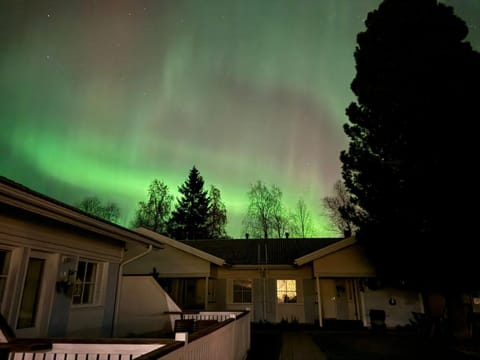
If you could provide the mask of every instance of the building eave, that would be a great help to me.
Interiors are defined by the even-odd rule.
[[[219,266],[227,265],[224,259],[220,258],[198,249],[182,243],[178,241],[165,236],[142,227],[135,229],[136,232],[152,239],[162,244],[167,245],[190,254],[210,262]]]
[[[294,260],[294,262],[297,266],[301,266],[305,264],[313,261],[335,252],[352,245],[357,242],[354,236],[346,238],[328,246],[305,255]]]
[[[90,216],[67,205],[36,193],[27,189],[18,188],[9,184],[4,178],[0,178],[0,202],[12,207],[25,211],[88,231],[97,234],[123,242],[135,242],[153,246],[158,249],[164,248],[161,244],[156,241],[130,230],[109,222]]]

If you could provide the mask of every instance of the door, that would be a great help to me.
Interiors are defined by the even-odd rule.
[[[54,293],[54,285],[56,272],[52,254],[44,253],[35,251],[31,251],[29,258],[28,258],[26,271],[18,314],[16,329],[17,336],[22,337],[26,337],[47,336],[48,321],[52,300]]]

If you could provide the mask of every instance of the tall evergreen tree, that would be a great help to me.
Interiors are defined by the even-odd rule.
[[[472,241],[471,225],[474,220],[471,207],[478,204],[474,166],[476,158],[475,126],[480,116],[478,104],[478,85],[480,81],[480,56],[465,39],[469,31],[464,21],[455,15],[452,8],[433,0],[383,0],[378,9],[368,14],[365,31],[358,35],[355,56],[357,74],[351,85],[358,102],[351,104],[347,112],[351,124],[345,125],[345,131],[350,140],[348,151],[342,152],[343,178],[352,198],[365,212],[367,216],[354,219],[359,229],[357,236],[383,276],[427,290],[456,294],[479,285]]]
[[[210,235],[208,229],[208,213],[210,205],[206,189],[204,191],[204,180],[195,166],[189,172],[188,179],[178,188],[182,196],[177,200],[177,204],[173,212],[169,227],[169,235],[178,240],[187,239],[193,240],[196,239],[208,239]]]

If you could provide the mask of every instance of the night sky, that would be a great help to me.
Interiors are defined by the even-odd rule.
[[[1,0],[0,8],[0,174],[42,193],[72,205],[86,196],[95,195],[105,201],[115,201],[122,209],[122,225],[129,225],[138,201],[146,199],[146,191],[153,178],[163,180],[175,195],[194,164],[198,168],[207,186],[214,185],[220,189],[229,220],[227,230],[230,236],[243,237],[241,220],[247,209],[247,193],[251,183],[260,180],[269,186],[275,183],[284,192],[285,206],[292,208],[300,196],[306,200],[316,224],[315,236],[331,236],[321,210],[321,199],[331,194],[333,184],[342,176],[339,154],[348,144],[341,125],[346,122],[345,109],[354,98],[349,86],[355,75],[353,55],[357,32],[364,30],[363,22],[368,12],[378,6],[380,0],[96,0]],[[480,1],[476,0],[447,1],[470,28],[469,41],[480,50]]]

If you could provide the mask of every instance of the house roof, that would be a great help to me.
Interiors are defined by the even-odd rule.
[[[274,239],[239,239],[217,240],[188,240],[178,241],[184,244],[223,259],[230,265],[294,265],[296,259],[321,249],[325,248],[344,239],[341,238],[311,238],[307,239],[287,238]]]
[[[220,266],[225,264],[225,260],[223,258],[216,256],[212,253],[206,252],[197,247],[191,246],[188,244],[172,239],[148,229],[141,227],[136,229],[136,233],[137,232],[155,240],[162,244],[167,245],[196,256],[203,259]]]
[[[0,176],[0,204],[4,204],[12,207],[66,224],[120,241],[125,242],[133,241],[161,249],[163,245],[154,240],[136,232],[94,216],[64,203],[28,188],[5,177]]]

